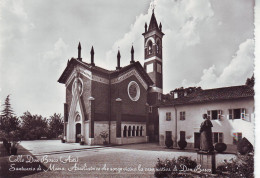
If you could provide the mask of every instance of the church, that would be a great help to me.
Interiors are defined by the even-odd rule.
[[[162,53],[162,40],[164,35],[161,23],[158,25],[154,12],[153,12],[150,20],[149,27],[145,22],[145,30],[143,34],[144,40],[144,66],[141,65],[139,61],[135,61],[134,54],[134,50],[133,45],[131,51],[131,59],[129,59],[129,65],[125,66],[120,66],[120,60],[121,56],[119,50],[117,56],[117,65],[114,70],[109,70],[96,66],[94,56],[95,52],[93,46],[90,52],[90,60],[83,60],[81,54],[81,44],[78,45],[78,57],[69,60],[65,69],[58,80],[59,83],[65,84],[66,90],[66,97],[64,105],[64,134],[67,142],[79,142],[81,138],[77,137],[80,135],[83,137],[85,144],[92,145],[99,144],[103,144],[103,140],[99,133],[108,133],[107,141],[111,144],[124,144],[148,142],[159,141],[159,124],[158,105],[161,101],[163,90]]]

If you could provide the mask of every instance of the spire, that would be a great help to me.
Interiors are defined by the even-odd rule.
[[[121,59],[120,51],[118,49],[117,60],[117,65],[116,70],[120,70],[121,69],[120,64],[120,57]]]
[[[162,26],[161,21],[159,25],[159,30],[162,31]]]
[[[91,56],[91,65],[94,66],[95,66],[94,59],[94,52],[93,45],[90,52]]]
[[[78,58],[81,62],[82,61],[81,54],[81,45],[79,41],[78,50]]]
[[[130,62],[131,64],[135,62],[134,59],[134,49],[132,44],[131,53],[131,61]]]
[[[147,32],[147,23],[145,23],[145,32]]]
[[[149,26],[148,31],[155,29],[158,29],[158,26],[157,21],[155,16],[154,11],[153,11],[150,22]]]

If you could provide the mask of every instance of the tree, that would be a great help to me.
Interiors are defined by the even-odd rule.
[[[4,109],[2,111],[1,116],[4,117],[10,117],[14,115],[14,113],[10,103],[10,97],[9,99],[10,95],[9,94],[6,98],[4,105],[3,103]]]
[[[54,138],[52,137],[58,138],[59,135],[63,133],[63,126],[64,128],[63,117],[62,118],[61,114],[57,114],[55,112],[53,116],[50,116],[49,123],[48,122],[49,129],[48,136]]]
[[[19,124],[20,124],[19,120],[15,115],[11,106],[10,101],[10,96],[9,94],[6,98],[5,103],[2,105],[4,108],[1,113],[0,120],[0,130],[6,133],[7,137],[8,137],[10,132],[19,130]]]
[[[48,131],[48,124],[47,119],[43,117],[40,115],[33,115],[28,111],[27,111],[20,117],[22,121],[21,128],[23,135],[24,139],[28,139],[31,140],[35,139],[39,139],[43,136],[46,136]]]
[[[247,78],[246,83],[247,86],[254,87],[255,81],[254,75],[253,74],[251,78]]]

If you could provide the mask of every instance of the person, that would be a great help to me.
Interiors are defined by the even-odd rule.
[[[208,119],[207,114],[203,114],[203,119],[205,120],[201,123],[200,130],[200,150],[203,151],[210,152],[214,151],[214,149],[212,141],[212,129],[213,125],[209,118]]]

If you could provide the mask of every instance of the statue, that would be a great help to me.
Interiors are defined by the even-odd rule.
[[[201,123],[200,130],[200,150],[203,151],[210,152],[214,151],[214,148],[212,142],[212,131],[211,127],[213,127],[212,123],[208,117],[207,118],[207,114],[203,114],[203,119],[205,120]]]

